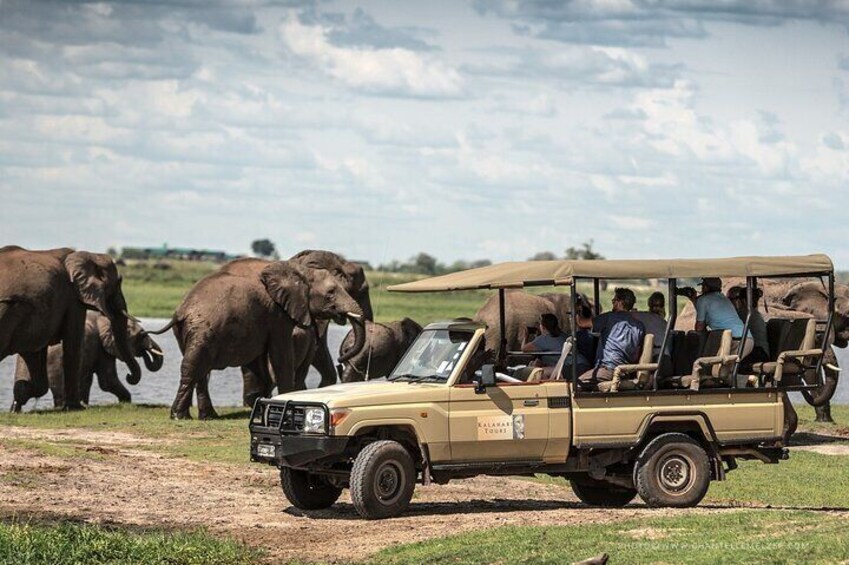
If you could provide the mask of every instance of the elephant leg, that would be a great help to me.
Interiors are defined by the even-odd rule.
[[[96,371],[99,387],[105,392],[115,395],[120,403],[127,403],[131,402],[131,394],[121,382],[118,376],[115,358],[102,359],[98,362]],[[83,387],[81,392],[84,402],[88,403],[89,394],[92,380],[91,373],[82,377],[83,383]]]
[[[312,365],[317,369],[321,376],[319,387],[326,387],[337,383],[337,372],[332,355],[327,344],[327,331],[320,339],[314,356],[312,360]]]
[[[29,352],[20,354],[26,367],[26,373],[22,372],[16,375],[16,379],[13,391],[14,393],[14,399],[12,407],[12,411],[19,412],[29,399],[34,398],[39,398],[47,393],[48,388],[47,367],[47,348],[34,352]]]
[[[274,385],[268,367],[267,357],[262,355],[247,365],[242,367],[243,381],[243,401],[245,406],[249,407],[253,407],[258,398],[268,397],[270,395]]]
[[[309,363],[305,361],[296,369],[295,374],[295,386],[294,390],[306,390],[306,385],[305,381],[309,371],[310,365]]]
[[[88,405],[90,404],[90,395],[91,387],[93,383],[93,374],[87,373],[80,376],[80,399],[83,404]],[[98,373],[98,380],[100,383],[100,376]],[[100,388],[103,388],[102,384]]]
[[[49,387],[52,395],[55,408],[62,408],[65,404],[64,389],[63,360],[63,349],[61,344],[49,347],[47,357],[47,370]],[[25,367],[22,361],[21,365]]]
[[[292,337],[292,327],[282,330],[272,331],[269,341],[268,352],[268,358],[280,394],[294,390],[295,384],[294,343]]]
[[[792,434],[796,431],[798,424],[798,416],[793,406],[788,397],[787,393],[782,393],[782,400],[784,408],[784,418],[783,441],[785,446],[789,445]]]
[[[196,385],[196,389],[198,409],[198,418],[201,420],[206,420],[218,418],[218,415],[213,406],[209,392],[209,386],[210,374],[208,373],[199,379]]]
[[[86,314],[84,308],[71,308],[67,314],[62,341],[62,358],[65,402],[64,409],[69,410],[80,410],[84,408],[80,400],[80,378],[82,355],[82,347],[84,335]]]
[[[171,408],[171,419],[191,419],[190,410],[195,387],[210,371],[209,364],[203,361],[201,353],[194,349],[187,348],[186,352],[181,363],[181,378],[177,393]]]

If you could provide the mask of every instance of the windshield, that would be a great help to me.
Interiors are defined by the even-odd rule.
[[[421,333],[391,374],[388,380],[409,379],[420,379],[447,380],[468,344],[473,334],[465,331],[452,331],[442,329],[438,330],[427,330]]]

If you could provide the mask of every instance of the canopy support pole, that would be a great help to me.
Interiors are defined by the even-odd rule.
[[[600,279],[594,277],[593,281],[594,303],[594,314],[595,316],[599,315],[602,311],[602,306],[600,302]]]
[[[577,390],[577,354],[578,350],[577,343],[577,330],[576,326],[577,302],[577,280],[573,278],[570,288],[570,295],[572,319],[570,322],[572,346],[570,354],[571,356],[571,378],[573,385],[572,389],[573,393]],[[595,279],[596,291],[596,301],[598,298],[597,291],[598,279]],[[556,374],[553,378],[560,378]]]
[[[734,365],[734,369],[732,373],[732,381],[731,385],[734,390],[738,388],[737,376],[742,358],[746,340],[749,332],[751,319],[756,308],[754,301],[754,289],[757,283],[756,278],[749,276],[747,279],[746,291],[748,310],[743,331],[737,353],[738,358]]]
[[[499,289],[499,325],[500,339],[497,362],[497,366],[503,367],[506,361],[508,341],[506,334],[506,304],[505,289]]]
[[[677,279],[669,278],[667,288],[667,296],[666,300],[669,305],[669,317],[662,342],[658,359],[658,366],[654,374],[653,390],[658,390],[659,384],[660,373],[663,367],[663,362],[664,354],[667,350],[667,344],[668,344],[677,319],[677,297],[676,293],[677,283]]]

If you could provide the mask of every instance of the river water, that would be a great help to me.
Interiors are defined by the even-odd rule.
[[[142,380],[137,386],[126,385],[136,403],[170,405],[176,392],[179,380],[181,356],[174,335],[170,331],[155,338],[165,354],[165,359],[162,369],[156,373],[149,373],[142,363]],[[242,380],[240,368],[229,368],[225,370],[213,372],[210,383],[210,393],[215,406],[242,406]],[[11,405],[15,356],[0,361],[0,410]],[[330,324],[328,338],[330,349],[334,356],[338,354],[339,346],[350,327]],[[95,381],[91,391],[91,404],[107,404],[116,402],[115,397],[100,390]],[[832,402],[840,404],[849,404],[849,378],[844,377]],[[30,401],[25,409],[43,409],[52,407],[52,397],[49,393],[36,401]],[[142,319],[143,327],[151,329],[163,327],[169,320],[164,319]],[[309,389],[316,387],[321,379],[315,368],[310,368],[306,383]],[[119,362],[119,375],[126,375],[123,365]],[[794,402],[804,402],[800,394],[795,394]]]

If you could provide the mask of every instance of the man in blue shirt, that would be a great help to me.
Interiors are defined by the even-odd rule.
[[[594,389],[599,382],[612,380],[613,372],[618,365],[632,364],[637,362],[640,356],[646,330],[644,324],[632,316],[631,312],[636,302],[636,297],[629,288],[615,288],[612,303],[612,310],[595,318],[593,325],[593,331],[601,334],[594,368],[582,374],[579,378],[579,385],[585,389]]]
[[[701,280],[701,295],[694,300],[696,311],[696,320],[695,327],[696,331],[715,330],[731,330],[734,341],[731,352],[736,353],[739,342],[743,335],[744,325],[740,318],[734,305],[729,298],[721,292],[722,282],[719,277],[706,277]],[[751,337],[747,337],[742,356],[744,357],[750,353],[753,347],[753,341]]]

